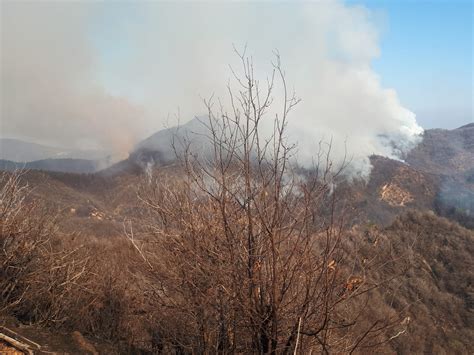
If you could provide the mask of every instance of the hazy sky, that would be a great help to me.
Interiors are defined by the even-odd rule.
[[[413,144],[421,128],[441,127],[454,128],[473,120],[472,35],[472,2],[447,1],[399,1],[233,2],[145,2],[87,1],[25,2],[1,1],[1,136],[26,138],[39,142],[85,148],[103,147],[127,153],[138,140],[167,125],[174,124],[177,112],[183,122],[205,112],[200,98],[214,94],[225,96],[224,88],[231,76],[228,65],[238,65],[232,50],[233,44],[240,48],[247,44],[247,52],[254,59],[258,76],[263,80],[271,70],[272,51],[278,48],[290,83],[302,100],[289,131],[293,139],[299,143],[301,159],[309,160],[319,139],[335,139],[335,155],[343,155],[346,145],[356,159],[367,165],[367,156],[373,153],[396,157],[391,140],[403,147]]]

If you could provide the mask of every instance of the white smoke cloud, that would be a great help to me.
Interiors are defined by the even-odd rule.
[[[75,5],[50,5],[48,9],[60,7],[64,13],[51,15],[50,9],[43,17],[27,3],[9,21],[6,16],[2,38],[2,99],[6,104],[2,111],[2,123],[8,130],[32,136],[34,132],[52,139],[64,129],[67,140],[77,140],[80,135],[105,145],[124,145],[120,140],[131,141],[141,133],[175,123],[168,115],[178,111],[183,122],[206,112],[200,98],[212,95],[225,96],[225,86],[231,76],[228,65],[237,66],[237,59],[232,49],[233,44],[240,48],[247,44],[248,54],[252,55],[258,75],[263,78],[271,71],[272,52],[277,48],[281,55],[288,82],[303,100],[291,116],[288,134],[290,139],[298,144],[299,158],[304,165],[310,163],[317,150],[319,140],[333,140],[332,155],[335,160],[341,160],[345,153],[364,174],[370,170],[369,155],[378,154],[396,158],[398,149],[413,146],[422,130],[416,122],[415,115],[400,104],[394,90],[382,88],[378,77],[371,67],[371,63],[380,53],[377,20],[371,12],[360,6],[350,6],[337,1],[321,1],[313,3],[288,2],[284,3],[192,3],[140,3],[132,7],[135,22],[118,17],[112,23],[124,24],[108,37],[124,46],[112,63],[94,63],[99,60],[91,47],[90,20],[101,21],[121,13],[103,10],[108,7],[121,6],[112,4],[83,6]],[[39,18],[50,24],[38,31],[31,26]],[[33,33],[35,41],[26,39],[18,33],[26,29]],[[120,87],[109,78],[120,76]],[[122,98],[107,95],[107,91],[119,93]],[[45,41],[35,42],[40,34]],[[103,82],[96,82],[98,77],[105,78]],[[26,55],[24,63],[17,59]],[[140,104],[131,104],[131,97]],[[39,86],[42,80],[49,85]],[[392,141],[396,142],[397,148],[393,148]]]

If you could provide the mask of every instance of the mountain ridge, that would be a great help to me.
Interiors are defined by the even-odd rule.
[[[14,138],[0,138],[0,160],[7,160],[19,163],[50,159],[79,159],[96,160],[103,159],[111,155],[111,153],[103,150],[82,150],[49,146]]]

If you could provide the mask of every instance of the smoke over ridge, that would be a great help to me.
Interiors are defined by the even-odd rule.
[[[332,140],[332,157],[338,161],[347,154],[358,171],[365,175],[370,170],[369,155],[378,154],[394,158],[398,157],[398,149],[407,149],[417,142],[421,130],[413,113],[401,105],[394,90],[383,88],[370,63],[380,54],[377,18],[364,7],[347,5],[338,1],[322,1],[314,3],[160,3],[112,4],[110,10],[105,3],[40,2],[36,3],[2,2],[1,67],[1,135],[18,136],[75,147],[112,149],[123,154],[129,151],[138,140],[158,129],[177,123],[174,114],[179,111],[180,120],[184,122],[206,112],[200,97],[225,96],[225,87],[231,75],[228,65],[239,67],[231,45],[241,48],[246,44],[255,64],[258,76],[263,79],[270,73],[273,49],[279,49],[288,82],[302,100],[291,116],[287,137],[298,144],[298,156],[301,163],[310,164],[321,140]]]

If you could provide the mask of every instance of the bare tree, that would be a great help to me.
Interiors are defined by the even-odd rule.
[[[77,289],[79,284],[86,276],[87,257],[78,253],[79,248],[61,248],[61,240],[57,238],[57,223],[55,214],[50,211],[30,196],[31,189],[24,180],[25,171],[16,171],[12,173],[5,172],[0,175],[0,296],[0,314],[12,314],[21,319],[34,322],[61,323],[69,317],[69,307],[77,297],[71,297]]]
[[[129,237],[146,262],[150,296],[157,304],[157,315],[166,326],[157,325],[156,336],[158,348],[169,347],[178,352],[215,353],[264,353],[353,352],[362,347],[375,345],[384,341],[387,327],[398,324],[398,317],[382,319],[366,324],[360,320],[370,292],[382,283],[370,279],[368,270],[381,261],[374,256],[370,262],[362,262],[354,249],[348,248],[344,238],[344,214],[337,210],[339,197],[332,187],[344,168],[334,169],[328,153],[320,154],[312,169],[303,170],[295,163],[296,147],[288,142],[286,132],[290,111],[300,102],[295,94],[288,91],[285,75],[277,52],[271,75],[262,86],[255,76],[252,60],[238,52],[242,74],[232,71],[238,90],[228,86],[228,109],[218,100],[205,100],[208,120],[202,120],[210,149],[199,150],[184,141],[177,165],[157,173],[153,182],[144,183],[139,195],[150,213],[148,234],[138,239],[129,231]],[[278,88],[282,98],[276,113],[274,98]],[[264,120],[273,122],[273,130],[262,129]]]

